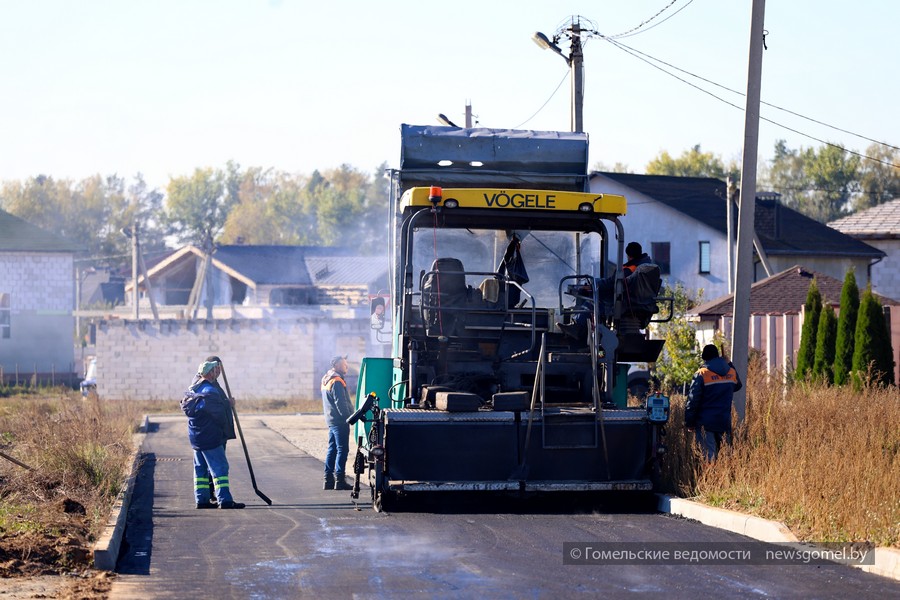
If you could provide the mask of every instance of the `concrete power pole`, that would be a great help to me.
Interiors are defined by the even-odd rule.
[[[737,258],[732,329],[732,360],[738,372],[746,383],[749,354],[750,289],[753,277],[753,261],[752,250],[755,227],[756,168],[758,149],[759,112],[760,101],[765,0],[752,0],[748,77],[745,116],[745,128],[737,241]],[[746,412],[746,386],[733,397],[739,420],[743,420]]]
[[[133,292],[132,296],[133,306],[133,316],[134,320],[139,320],[139,300],[138,277],[139,270],[138,251],[138,241],[137,224],[135,221],[131,228],[132,258],[132,272]]]
[[[583,54],[581,39],[581,28],[579,20],[575,20],[572,24],[570,42],[571,42],[569,59],[571,71],[571,98],[572,102],[571,115],[571,132],[583,132],[584,73]]]
[[[734,182],[729,175],[726,185],[726,208],[727,240],[728,284],[727,289],[729,294],[734,293],[734,272],[735,268],[734,261],[734,222],[735,204],[734,199],[736,192],[736,187]]]

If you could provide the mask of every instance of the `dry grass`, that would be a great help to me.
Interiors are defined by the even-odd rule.
[[[704,464],[683,426],[683,397],[673,398],[672,419],[667,440],[670,451],[665,476],[672,490],[685,496],[695,496],[708,504],[742,511],[784,522],[801,539],[811,541],[872,541],[879,545],[900,547],[900,395],[897,388],[866,387],[861,392],[811,383],[791,387],[785,394],[779,381],[770,380],[758,364],[752,364],[749,377],[746,420],[735,429],[734,446],[724,449],[716,463]]]
[[[106,522],[111,506],[121,487],[132,450],[132,435],[138,425],[139,415],[135,406],[127,403],[105,403],[95,397],[83,399],[79,393],[60,388],[17,395],[0,399],[0,450],[34,469],[29,471],[0,457],[0,566],[28,573],[85,567],[89,564],[89,547]],[[6,569],[0,568],[0,575],[6,574]]]

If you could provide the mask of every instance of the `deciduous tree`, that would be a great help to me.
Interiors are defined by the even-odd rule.
[[[701,301],[702,290],[693,295],[680,282],[673,288],[666,286],[660,295],[675,297],[673,316],[669,322],[656,324],[656,333],[658,337],[665,340],[664,350],[655,366],[663,388],[674,389],[690,381],[696,371],[702,366],[695,327],[686,317],[687,312]]]
[[[45,230],[55,233],[79,245],[83,250],[78,254],[103,262],[120,260],[130,252],[130,241],[120,232],[123,227],[131,227],[136,220],[141,224],[143,247],[147,250],[162,248],[165,231],[159,220],[162,196],[157,189],[149,189],[139,173],[130,186],[122,177],[114,175],[104,177],[98,174],[76,183],[40,176],[21,181],[6,181],[0,193],[0,205],[6,210]]]
[[[166,201],[168,222],[180,242],[198,245],[208,239],[215,240],[223,228],[234,199],[227,191],[225,185],[226,175],[223,171],[210,168],[198,169],[190,176],[174,177],[167,186],[167,197]]]
[[[710,177],[724,179],[730,175],[736,179],[740,170],[734,162],[726,167],[719,157],[709,152],[703,153],[699,144],[682,153],[678,158],[673,158],[668,152],[664,151],[646,165],[646,173],[652,175],[665,175],[687,177]]]
[[[842,146],[826,145],[818,149],[810,148],[795,150],[789,149],[783,139],[776,142],[774,158],[760,178],[762,184],[781,194],[781,199],[784,204],[812,218],[824,223],[847,215],[859,190],[859,157],[846,152]]]
[[[900,151],[881,144],[872,144],[866,150],[865,155],[879,160],[862,160],[859,168],[860,194],[854,205],[855,210],[863,210],[900,197]]]

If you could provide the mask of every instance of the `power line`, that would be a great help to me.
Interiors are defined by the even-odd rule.
[[[900,147],[876,140],[867,136],[850,131],[801,114],[791,110],[763,101],[760,102],[762,104],[804,119],[865,140],[880,145],[896,150],[900,150]],[[613,42],[622,48],[651,59],[683,73],[725,90],[743,97],[745,94],[696,74],[680,68],[667,62],[649,55],[619,42]]]
[[[569,75],[569,71],[565,71],[567,72],[554,90],[548,98],[541,106],[538,110],[527,119],[518,125],[512,129],[517,129],[524,125],[534,118],[538,114],[542,111],[559,90],[563,82],[567,79]]]
[[[710,96],[723,103],[742,111],[744,108],[676,75],[653,63],[648,58],[676,69],[691,76],[722,88],[730,92],[743,96],[743,94],[674,66],[654,57],[642,53],[614,40],[600,36],[614,46],[670,76]],[[760,120],[767,122],[820,143],[860,157],[861,158],[896,168],[900,168],[900,166],[841,146],[821,139],[765,117],[760,116]],[[899,150],[896,146],[875,141],[875,143]],[[871,139],[860,135],[847,132],[863,139]],[[835,127],[822,123],[829,127],[843,131]]]
[[[613,39],[619,39],[629,37],[643,33],[663,23],[676,15],[693,2],[693,0],[690,0],[684,5],[661,21],[645,29],[641,30],[642,27],[655,19],[677,2],[677,0],[672,0],[669,4],[648,19],[644,21],[637,26],[629,30],[612,36],[607,36]]]

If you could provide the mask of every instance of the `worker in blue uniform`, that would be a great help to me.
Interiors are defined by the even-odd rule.
[[[182,410],[188,418],[188,434],[194,456],[194,489],[196,509],[215,508],[216,504],[210,504],[209,476],[212,476],[219,509],[240,509],[245,507],[244,503],[235,502],[230,491],[229,468],[225,448],[232,416],[233,399],[229,399],[219,386],[215,384],[222,371],[221,363],[217,361],[204,361],[198,368],[199,379],[186,392],[181,403]]]
[[[733,393],[743,388],[735,367],[719,355],[718,347],[711,344],[704,347],[701,355],[704,365],[696,373],[691,383],[687,402],[685,408],[685,426],[695,432],[695,437],[707,460],[715,460],[723,443],[730,441],[732,429],[731,421]]]

